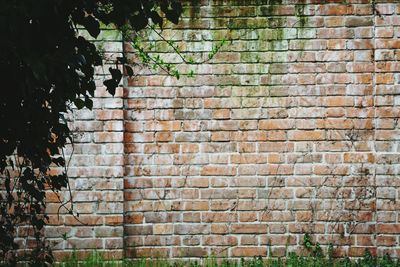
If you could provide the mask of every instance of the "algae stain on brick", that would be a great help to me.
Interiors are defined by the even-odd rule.
[[[267,50],[273,51],[278,50],[281,48],[283,40],[285,36],[285,29],[284,25],[286,24],[287,18],[282,16],[275,16],[276,11],[282,6],[282,0],[268,0],[266,5],[260,8],[261,15],[266,16],[267,18],[267,27],[268,31],[265,32],[264,37],[267,43]]]
[[[298,26],[301,28],[305,27],[308,21],[308,17],[305,14],[305,4],[296,4],[295,7],[295,14],[298,19]]]
[[[294,5],[294,14],[286,16],[278,14],[284,14],[277,9],[285,7],[282,3],[282,0],[269,0],[266,6],[260,8],[261,15],[267,16],[267,28],[263,33],[261,42],[266,40],[267,44],[266,48],[268,52],[272,53],[271,61],[268,65],[268,70],[266,75],[270,81],[274,75],[283,75],[288,72],[286,63],[289,49],[289,43],[292,39],[300,43],[297,49],[301,50],[298,53],[302,56],[306,44],[306,40],[302,40],[298,34],[308,33],[306,28],[309,20],[309,17],[306,11],[307,6],[304,0],[298,0],[297,4]],[[272,86],[269,90],[269,98],[274,94],[274,90]],[[288,25],[293,17],[296,19],[294,25]],[[265,86],[269,87],[271,86],[268,82]],[[291,15],[291,19],[287,17]]]
[[[192,21],[200,16],[200,5],[199,1],[195,0],[190,0],[190,4],[188,6],[189,15],[189,19]]]
[[[293,31],[299,28],[301,29],[307,26],[309,18],[305,13],[305,9],[307,4],[305,4],[305,0],[299,0],[300,4],[295,4],[295,12],[294,14],[298,21],[293,25],[287,25],[288,21],[287,16],[275,16],[276,10],[284,6],[282,4],[282,0],[268,0],[268,4],[260,9],[262,15],[268,16],[267,21],[268,23],[267,28],[273,31],[269,34],[272,36],[265,36],[267,40],[271,40],[270,50],[276,50],[282,42],[282,41],[292,39],[289,38]],[[285,48],[281,50],[286,50]]]
[[[305,6],[306,8],[305,0],[302,0],[303,3],[297,4],[295,6],[295,14],[298,19],[298,27],[302,29],[306,27],[304,26],[307,26],[309,18],[305,13]],[[301,55],[303,55],[305,46],[306,44],[306,40],[300,39],[298,39],[299,43],[300,56]],[[300,30],[299,34],[301,32]]]
[[[285,8],[285,5],[282,0],[268,0],[266,4],[259,7],[259,16],[265,18],[265,28],[257,29],[259,37],[258,41],[256,43],[257,48],[265,53],[270,53],[271,57],[262,57],[265,61],[264,63],[267,65],[266,80],[271,81],[272,77],[276,75],[283,75],[288,72],[286,63],[288,59],[289,42],[292,41],[298,42],[297,50],[300,55],[303,54],[307,40],[303,34],[308,32],[307,24],[309,23],[309,15],[307,12],[307,5],[304,0],[298,0],[294,7],[293,13],[289,15],[280,15],[285,13],[280,11],[279,8]],[[269,87],[272,86],[268,81],[265,86]],[[250,90],[247,94],[251,95],[254,93]],[[255,53],[245,53],[249,56]],[[247,59],[254,62],[254,57],[252,56],[253,60]],[[274,95],[271,91],[269,95]],[[290,22],[294,20],[294,24]],[[269,88],[273,91],[273,87]],[[257,49],[252,50],[257,51]]]
[[[268,59],[269,62],[264,62],[268,65],[267,67],[267,71],[264,75],[265,80],[269,81],[265,85],[268,89],[268,95],[264,101],[269,101],[272,89],[273,92],[273,87],[270,88],[270,81],[272,80],[272,76],[274,76],[274,69],[278,67],[279,64],[273,63],[279,61],[280,61],[281,53],[275,53],[278,51],[283,51],[287,50],[287,39],[290,34],[290,29],[286,27],[287,21],[287,16],[280,16],[278,11],[282,6],[282,0],[268,0],[265,6],[260,7],[260,15],[267,17],[267,23],[265,28],[260,34],[260,44],[267,52],[272,54]]]
[[[261,7],[260,9],[262,14],[268,16],[272,16],[276,8],[276,5],[280,5],[282,4],[282,0],[268,0],[266,5]]]

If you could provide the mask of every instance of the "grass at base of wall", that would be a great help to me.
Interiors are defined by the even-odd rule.
[[[346,258],[337,259],[323,256],[324,255],[304,256],[299,256],[293,253],[290,254],[287,258],[277,259],[269,259],[260,257],[251,259],[229,260],[210,258],[204,259],[202,265],[197,261],[191,260],[193,261],[173,261],[166,259],[142,259],[134,260],[108,261],[104,260],[99,253],[94,251],[88,258],[80,262],[75,252],[68,258],[64,261],[56,265],[60,267],[74,267],[78,266],[87,267],[158,267],[400,267],[400,259],[392,259],[388,256],[380,257],[374,257],[367,250],[363,258],[353,260]]]

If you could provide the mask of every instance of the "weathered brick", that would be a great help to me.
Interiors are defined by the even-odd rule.
[[[323,131],[289,131],[289,137],[288,135],[289,140],[300,141],[310,140],[311,141],[323,140],[325,135]]]
[[[373,17],[364,17],[366,16],[360,17],[355,17],[349,16],[351,17],[346,17],[345,22],[345,26],[350,27],[357,27],[368,26],[372,26],[373,24]]]
[[[255,247],[251,247],[245,246],[247,247],[238,247],[232,248],[232,250],[231,252],[233,257],[252,257],[263,256],[267,256],[267,252],[268,252],[267,248]]]
[[[268,231],[268,226],[265,224],[232,224],[231,229],[232,233],[241,234],[256,234],[267,233]]]
[[[374,252],[396,254],[399,204],[395,201],[400,191],[397,179],[400,161],[398,154],[400,133],[398,129],[400,81],[398,73],[400,57],[398,35],[400,7],[392,1],[381,1],[373,7],[364,1],[334,1],[300,4],[295,1],[272,6],[269,1],[241,0],[208,1],[202,0],[195,3],[185,2],[183,15],[179,25],[166,24],[163,33],[166,38],[182,45],[181,50],[194,58],[207,54],[222,39],[228,40],[214,58],[202,64],[191,64],[196,74],[194,78],[183,76],[178,80],[156,71],[127,79],[124,88],[118,88],[114,97],[109,96],[99,78],[93,110],[77,110],[67,116],[74,133],[74,149],[69,170],[75,210],[80,213],[79,218],[89,226],[82,225],[64,210],[57,216],[57,196],[48,194],[50,218],[47,234],[54,239],[56,255],[63,255],[75,244],[87,254],[89,249],[112,250],[120,257],[205,257],[214,254],[222,257],[283,256],[288,251],[297,250],[305,232],[312,233],[313,241],[319,242],[325,251],[330,243],[336,245],[335,256],[362,256],[366,247]],[[178,63],[177,68],[183,73],[189,72],[174,52],[170,53],[167,45],[157,41],[156,49],[163,49],[160,55],[165,61]],[[122,50],[122,43],[106,39],[105,48]],[[64,242],[60,237],[64,231],[71,235],[72,243]],[[125,51],[134,53],[133,47],[125,43]],[[151,34],[142,41],[147,44],[155,36]],[[19,234],[26,235],[30,231],[21,227]],[[105,51],[107,56],[115,57],[121,55]],[[67,156],[73,152],[70,145],[66,150]],[[105,257],[112,257],[112,252],[104,252]],[[62,200],[66,200],[67,194],[60,194]],[[55,229],[64,224],[59,233]]]
[[[184,247],[180,248],[174,248],[172,251],[172,256],[175,257],[200,257],[198,258],[204,257],[207,255],[207,251],[205,248],[199,247]]]

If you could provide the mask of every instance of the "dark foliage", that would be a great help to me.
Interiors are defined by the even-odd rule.
[[[2,83],[2,94],[0,100],[0,169],[4,191],[0,196],[0,258],[8,265],[15,265],[19,259],[16,254],[17,246],[14,241],[17,226],[27,224],[32,226],[36,247],[27,260],[34,266],[41,266],[52,261],[52,257],[43,241],[41,233],[47,219],[44,213],[46,189],[57,191],[68,186],[67,174],[49,175],[50,166],[64,166],[65,162],[60,151],[71,137],[70,131],[62,114],[68,111],[71,102],[79,108],[92,108],[92,98],[95,90],[94,67],[102,64],[102,58],[94,45],[89,41],[77,35],[77,28],[82,26],[95,38],[100,34],[100,23],[112,24],[119,28],[129,26],[135,31],[140,31],[150,23],[162,26],[163,17],[176,24],[181,13],[181,5],[171,0],[0,0],[1,5],[0,14],[0,72]],[[113,95],[122,77],[121,70],[110,68],[111,79],[104,81],[108,91]],[[120,58],[118,63],[125,64],[124,58]],[[127,74],[132,73],[132,69],[126,67]]]

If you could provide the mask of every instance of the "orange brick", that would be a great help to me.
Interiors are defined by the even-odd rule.
[[[268,252],[267,248],[257,247],[250,247],[246,246],[248,247],[237,247],[233,248],[231,252],[233,257],[252,257],[263,256],[267,256],[267,252]]]
[[[289,140],[302,141],[310,140],[311,141],[323,140],[325,136],[325,135],[324,131],[304,131],[292,130],[294,131],[289,131]]]

